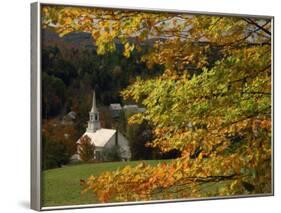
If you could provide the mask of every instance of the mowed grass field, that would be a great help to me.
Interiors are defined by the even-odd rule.
[[[161,162],[165,162],[169,163],[171,160],[148,160],[144,161],[116,162],[81,164],[71,165],[65,166],[61,168],[52,169],[43,171],[43,206],[46,207],[53,206],[72,205],[91,204],[100,203],[93,193],[89,192],[88,193],[80,194],[81,188],[80,183],[80,179],[85,179],[92,175],[96,176],[100,174],[105,171],[111,171],[120,168],[124,167],[128,165],[134,166],[142,162],[151,165],[156,165]],[[230,184],[229,180],[225,180],[227,181],[213,182],[203,184],[200,188],[203,197],[207,197],[211,196],[209,193],[212,193],[212,196],[216,195],[215,196],[219,195],[219,191],[224,189],[226,184]],[[181,198],[177,194],[173,194],[174,199]],[[153,199],[159,199],[157,196]],[[185,189],[189,190],[188,187]]]
[[[117,162],[100,163],[81,164],[65,166],[61,168],[52,169],[43,171],[43,185],[42,183],[43,191],[43,206],[45,207],[49,206],[68,205],[88,204],[99,203],[93,193],[80,194],[81,188],[80,183],[80,179],[85,179],[91,175],[95,176],[100,174],[105,171],[110,171],[129,165],[133,166],[138,164],[144,162],[151,165],[155,165],[164,161],[156,160],[148,160],[144,161]]]

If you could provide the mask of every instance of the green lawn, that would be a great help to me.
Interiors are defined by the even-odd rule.
[[[117,162],[83,164],[71,165],[60,168],[43,171],[43,206],[46,207],[51,206],[68,205],[91,204],[100,202],[96,198],[93,193],[89,192],[81,195],[80,179],[85,179],[91,175],[97,176],[104,171],[111,171],[116,169],[121,168],[127,165],[135,166],[141,162],[144,162],[151,165],[155,165],[159,163],[164,161],[168,162],[171,160],[148,160],[144,161]],[[202,185],[200,191],[207,197],[217,195],[218,192],[226,186],[224,185],[229,183],[229,181],[222,181],[217,183],[213,182],[207,183]],[[180,198],[176,193],[174,198]],[[155,199],[159,199],[157,196]]]
[[[129,162],[121,162],[99,163],[71,165],[60,168],[43,171],[43,206],[45,207],[49,206],[66,205],[72,205],[85,204],[98,203],[92,192],[80,195],[80,179],[85,179],[91,175],[99,175],[101,172],[114,170],[118,168],[123,167],[129,164],[133,166],[141,162],[139,161],[133,161]],[[151,165],[155,165],[161,161],[155,160],[144,161]]]

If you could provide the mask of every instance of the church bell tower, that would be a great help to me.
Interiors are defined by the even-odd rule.
[[[89,113],[89,117],[88,126],[86,132],[94,133],[96,130],[100,129],[100,126],[99,113],[96,106],[96,102],[95,91],[93,91],[93,99],[91,111]]]

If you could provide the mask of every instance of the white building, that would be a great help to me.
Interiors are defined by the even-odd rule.
[[[124,112],[128,115],[134,114],[137,113],[141,113],[145,112],[145,108],[142,108],[135,104],[131,104],[133,105],[124,105],[123,108]]]
[[[86,135],[91,139],[91,143],[94,144],[95,148],[95,152],[94,157],[96,160],[108,160],[105,154],[106,150],[109,150],[115,146],[117,146],[119,150],[120,156],[122,160],[130,160],[131,156],[131,154],[128,140],[124,137],[121,133],[114,129],[109,129],[101,128],[100,124],[99,115],[96,105],[95,90],[93,93],[93,101],[91,110],[89,113],[89,117],[88,126],[85,132],[81,137],[85,136]],[[80,138],[77,142],[79,144],[80,142]],[[78,154],[78,160],[79,158],[79,152]]]
[[[72,111],[69,112],[69,113],[64,116],[62,120],[62,124],[69,125],[73,125],[77,115],[76,112]]]
[[[111,112],[111,114],[113,118],[117,118],[119,117],[122,110],[121,104],[119,103],[112,103],[114,104],[110,104],[109,108]]]

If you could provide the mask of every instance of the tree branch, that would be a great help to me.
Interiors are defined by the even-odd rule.
[[[243,20],[244,20],[249,24],[251,24],[255,26],[259,29],[266,33],[267,34],[271,36],[271,32],[262,26],[260,25],[256,22],[249,18],[243,18]]]

